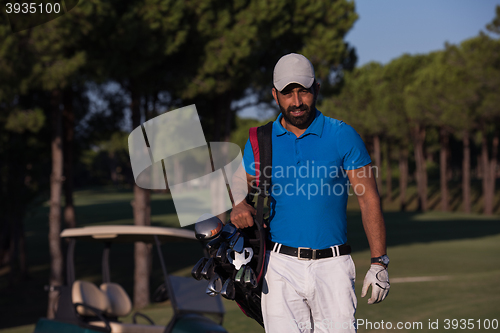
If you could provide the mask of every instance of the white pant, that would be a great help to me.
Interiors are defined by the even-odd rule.
[[[300,260],[296,257],[269,251],[266,254],[266,269],[263,283],[262,298],[262,311],[266,333],[315,332],[356,332],[354,319],[357,303],[354,286],[355,280],[355,267],[350,255],[314,260]]]

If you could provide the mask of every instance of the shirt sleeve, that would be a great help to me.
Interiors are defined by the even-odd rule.
[[[360,168],[372,162],[365,145],[359,134],[355,131],[353,127],[349,125],[344,123],[339,129],[338,142],[338,148],[339,154],[342,159],[343,166],[344,170],[352,170]]]
[[[253,151],[252,146],[250,142],[250,139],[248,139],[245,145],[244,153],[242,163],[245,170],[249,175],[255,176],[256,174],[255,163]]]

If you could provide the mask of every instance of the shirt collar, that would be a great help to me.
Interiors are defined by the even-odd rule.
[[[325,122],[324,116],[320,111],[316,109],[315,118],[301,137],[310,134],[314,134],[321,137],[323,130],[324,124],[324,120]],[[280,136],[288,132],[281,124],[281,120],[283,116],[281,112],[276,119],[273,124],[273,132],[276,136]]]

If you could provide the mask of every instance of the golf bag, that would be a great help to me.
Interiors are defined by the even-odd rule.
[[[237,229],[230,223],[225,225],[218,236],[211,236],[212,240],[206,244],[205,248],[208,253],[208,258],[202,258],[195,266],[192,271],[193,277],[197,279],[203,278],[210,280],[207,290],[207,294],[214,296],[219,293],[226,298],[236,301],[242,311],[249,317],[257,321],[260,325],[264,327],[261,306],[261,294],[263,281],[267,234],[264,225],[267,221],[264,217],[264,206],[268,193],[271,181],[271,173],[268,169],[272,167],[272,129],[273,121],[263,126],[250,129],[250,141],[254,155],[256,171],[256,179],[251,191],[246,199],[248,204],[253,205],[256,209],[255,223],[252,227]],[[214,235],[219,233],[220,228],[213,224],[206,229],[207,224],[202,228],[208,230],[207,235]]]
[[[256,179],[251,192],[247,197],[247,203],[251,204],[256,201],[255,205],[256,211],[255,222],[253,226],[244,230],[249,236],[250,242],[254,251],[254,257],[257,257],[257,268],[256,273],[258,286],[254,289],[243,288],[241,297],[234,298],[235,300],[246,315],[254,319],[263,327],[263,321],[261,307],[261,293],[262,289],[266,248],[267,232],[263,225],[268,221],[264,217],[264,201],[269,195],[269,191],[271,183],[271,175],[272,161],[272,132],[273,122],[270,122],[263,126],[250,128],[249,133],[249,137],[253,152],[256,171]]]

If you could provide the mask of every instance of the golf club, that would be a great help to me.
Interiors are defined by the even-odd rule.
[[[215,265],[214,260],[214,258],[209,258],[205,265],[204,266],[201,272],[201,276],[207,280],[210,280],[214,274]]]
[[[245,265],[242,265],[240,269],[238,271],[234,279],[234,282],[237,283],[242,284],[244,283],[243,278],[244,280],[244,275],[246,267]]]
[[[227,242],[222,242],[215,256],[215,259],[220,262],[223,263],[227,262],[227,249],[228,245]]]
[[[196,280],[200,280],[202,279],[201,272],[205,265],[208,260],[208,258],[203,257],[196,263],[191,272],[191,274]]]
[[[216,237],[221,233],[223,226],[221,220],[217,217],[207,213],[201,216],[198,220],[195,225],[195,235],[197,239],[203,241],[212,239]]]
[[[232,249],[240,237],[242,235],[238,232],[240,231],[236,231],[233,236],[229,239],[229,248],[231,248]]]
[[[244,247],[244,242],[245,240],[243,236],[241,234],[240,236],[237,240],[235,244],[233,245],[232,249],[236,252],[241,253],[243,251]]]
[[[214,296],[221,292],[222,286],[222,281],[220,276],[216,273],[215,273],[209,282],[206,291],[206,293],[211,296]]]
[[[226,239],[228,239],[232,237],[234,233],[238,230],[232,223],[228,223],[222,228],[221,235]]]
[[[211,240],[206,246],[207,251],[211,254],[218,249],[220,244],[224,239],[219,234],[219,236]]]
[[[233,282],[232,278],[228,278],[224,283],[221,290],[220,294],[225,298],[230,300],[234,300],[235,298],[235,291],[234,280]]]
[[[258,286],[257,279],[255,273],[251,267],[246,267],[244,277],[244,284],[245,284],[252,287],[252,288],[256,288]]]

